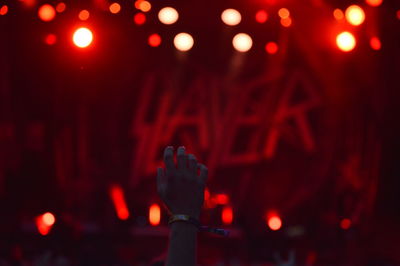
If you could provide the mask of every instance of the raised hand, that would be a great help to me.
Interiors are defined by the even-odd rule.
[[[188,215],[196,219],[199,219],[201,209],[204,199],[204,192],[208,171],[205,165],[198,163],[196,157],[192,154],[186,154],[185,148],[181,146],[177,151],[177,165],[174,161],[174,154],[173,147],[168,146],[164,151],[164,155],[165,171],[162,167],[157,169],[157,187],[159,195],[169,210],[171,214],[183,214]]]

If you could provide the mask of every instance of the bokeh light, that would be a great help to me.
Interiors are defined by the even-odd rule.
[[[337,35],[336,42],[338,47],[341,51],[348,52],[354,49],[356,45],[356,40],[354,36],[354,35],[349,32],[345,31]]]
[[[265,49],[268,54],[275,54],[277,53],[279,48],[278,47],[277,43],[275,42],[269,42],[265,45]]]
[[[280,10],[279,8],[278,14],[281,19],[284,19],[289,18],[290,14],[289,10],[286,8],[281,8]]]
[[[48,4],[44,4],[39,8],[38,13],[39,18],[43,21],[48,22],[54,19],[56,14],[54,7]]]
[[[351,226],[351,220],[347,218],[343,218],[345,219],[342,219],[340,223],[340,227],[344,230],[346,230],[350,228]]]
[[[384,0],[366,0],[366,3],[371,6],[376,7],[381,5],[383,1]]]
[[[370,45],[373,50],[380,50],[381,48],[381,42],[379,38],[375,36],[376,37],[372,37],[370,40]]]
[[[162,40],[160,35],[155,33],[153,34],[151,34],[148,39],[148,44],[153,47],[158,47],[160,45]]]
[[[194,44],[194,40],[192,36],[190,34],[186,33],[180,33],[176,35],[174,39],[174,45],[178,50],[183,51],[183,52],[188,51],[192,48]]]
[[[52,213],[48,212],[47,212],[43,214],[42,218],[43,222],[46,226],[50,226],[54,225],[55,221],[55,217]]]
[[[150,2],[146,1],[145,1],[141,0],[143,1],[138,1],[135,3],[135,7],[137,2],[138,3],[137,5],[137,9],[141,10],[143,12],[149,12],[151,10],[151,6]]]
[[[235,35],[232,42],[233,46],[237,51],[242,52],[246,52],[250,50],[252,46],[253,42],[251,38],[248,34],[244,33],[240,33],[236,35]]]
[[[272,215],[268,218],[267,222],[268,226],[271,230],[275,231],[279,230],[282,226],[282,222],[281,218],[277,215]]]
[[[48,45],[54,45],[57,41],[57,36],[54,34],[47,34],[45,38],[44,37],[44,42]]]
[[[139,25],[143,25],[146,21],[146,17],[145,14],[142,13],[138,13],[134,15],[134,20],[135,24]]]
[[[66,9],[66,4],[63,2],[61,2],[57,4],[56,7],[56,11],[59,13],[61,13],[65,11]]]
[[[231,225],[233,221],[233,208],[230,206],[224,206],[222,209],[221,215],[221,219],[224,225]]]
[[[238,10],[232,9],[227,9],[222,12],[221,17],[222,21],[227,25],[232,26],[238,25],[241,21],[241,15]]]
[[[264,10],[261,10],[257,11],[257,12],[255,16],[255,20],[259,23],[265,23],[268,19],[268,13]]]
[[[334,10],[333,15],[336,20],[340,20],[344,19],[344,14],[342,10],[337,8],[337,9]]]
[[[0,9],[0,15],[6,15],[8,12],[8,6],[7,5],[3,5]]]
[[[158,17],[161,23],[168,25],[174,24],[178,19],[179,17],[177,10],[171,7],[165,7],[161,9],[158,14]]]
[[[89,19],[90,15],[89,11],[87,10],[84,10],[80,11],[78,16],[80,20],[85,21],[88,19]]]
[[[352,25],[356,26],[360,25],[364,22],[365,18],[365,14],[363,10],[360,6],[356,5],[351,5],[346,9],[345,14],[346,20]]]
[[[87,28],[83,27],[76,30],[73,35],[73,41],[76,46],[80,48],[84,48],[89,46],[92,42],[93,40],[93,36],[92,31]]]
[[[120,12],[121,8],[120,4],[116,2],[112,3],[109,7],[109,10],[111,13],[116,14]]]
[[[289,17],[285,18],[282,18],[280,21],[281,25],[285,27],[290,27],[292,24],[292,19]]]
[[[157,204],[152,204],[149,209],[149,221],[152,226],[156,226],[160,224],[161,216],[161,210],[159,205]]]

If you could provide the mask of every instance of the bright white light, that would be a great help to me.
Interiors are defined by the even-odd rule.
[[[190,34],[186,33],[180,33],[176,35],[174,39],[174,44],[177,50],[184,51],[184,52],[189,50],[193,47],[194,43],[193,37]]]
[[[90,45],[93,39],[93,35],[91,31],[87,28],[78,28],[73,35],[73,41],[75,45],[81,48],[84,48]]]
[[[227,9],[222,12],[221,17],[222,21],[227,25],[233,26],[238,25],[241,21],[241,15],[237,10],[233,9]]]
[[[159,11],[158,16],[159,20],[164,24],[170,25],[175,23],[178,20],[179,16],[177,10],[171,7],[167,7],[163,8]]]
[[[233,46],[237,51],[242,52],[246,52],[251,49],[253,43],[251,38],[248,34],[242,33],[238,33],[240,34],[235,35],[232,42]]]

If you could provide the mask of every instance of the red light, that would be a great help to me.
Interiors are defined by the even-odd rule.
[[[204,200],[207,201],[210,199],[210,193],[208,189],[206,188],[204,192]]]
[[[57,42],[57,38],[55,34],[48,34],[45,38],[45,40],[44,40],[47,45],[53,45]]]
[[[396,13],[397,19],[399,19],[400,21],[400,11],[399,9]]]
[[[161,216],[161,212],[160,208],[158,204],[152,204],[149,209],[149,221],[152,226],[156,226],[160,224]]]
[[[217,194],[215,197],[215,201],[216,203],[221,205],[225,205],[229,203],[229,196],[225,194]]]
[[[289,17],[285,18],[282,18],[280,21],[282,26],[286,27],[290,27],[292,23],[292,19]]]
[[[112,185],[110,189],[110,196],[113,202],[116,213],[119,219],[124,220],[128,219],[130,214],[129,213],[122,188],[118,185]]]
[[[260,10],[256,13],[255,18],[258,23],[265,23],[268,19],[268,15],[266,11],[264,10]]]
[[[377,7],[378,6],[382,4],[383,0],[366,0],[366,3],[370,5],[371,6]]]
[[[76,46],[80,48],[85,48],[89,46],[92,42],[93,40],[93,35],[91,31],[87,28],[86,28],[83,27],[76,30],[73,35],[73,41]]]
[[[142,13],[138,13],[134,15],[134,20],[135,24],[139,25],[143,25],[146,21],[146,16]]]
[[[42,215],[42,219],[44,224],[48,226],[50,226],[54,225],[55,221],[55,218],[53,214],[49,212],[46,212],[46,213]]]
[[[110,12],[114,14],[116,14],[120,12],[121,8],[120,4],[119,4],[115,2],[116,3],[112,3],[109,7]]]
[[[278,45],[274,42],[268,42],[265,47],[266,52],[270,54],[276,54],[278,50]]]
[[[40,19],[46,22],[53,20],[56,14],[56,12],[53,6],[49,5],[50,4],[45,4],[40,7],[38,11],[38,15]]]
[[[135,3],[135,7],[143,12],[147,12],[151,10],[151,5],[148,1],[140,0]]]
[[[340,227],[344,230],[346,230],[350,228],[351,226],[351,220],[347,218],[343,218],[345,219],[342,219],[340,223]]]
[[[338,9],[335,9],[333,13],[333,17],[334,16],[336,20],[342,20],[344,18],[344,14],[342,10]]]
[[[279,8],[278,14],[281,19],[285,19],[289,18],[290,14],[289,10],[286,8],[281,8],[280,10]]]
[[[274,211],[269,211],[267,215],[267,223],[270,229],[274,231],[275,231],[279,230],[282,226],[282,221],[278,214]]]
[[[64,12],[66,8],[66,4],[62,2],[61,2],[57,4],[56,9],[57,12],[60,13]]]
[[[373,50],[380,50],[381,48],[381,42],[379,38],[377,37],[372,37],[370,40],[370,45]]]
[[[89,19],[90,15],[89,11],[87,10],[84,10],[80,11],[80,12],[78,16],[80,20],[85,21],[88,19]]]
[[[336,41],[337,45],[339,49],[345,52],[349,52],[353,50],[355,48],[356,44],[356,40],[354,36],[354,35],[349,32],[342,32],[337,36]]]
[[[53,214],[49,212],[44,213],[44,214],[37,216],[35,220],[36,226],[38,230],[41,235],[47,235],[50,231],[56,220]]]
[[[0,9],[0,15],[6,15],[8,12],[8,6],[7,5],[3,5]]]
[[[360,6],[356,5],[351,5],[346,9],[345,14],[346,20],[352,25],[356,26],[360,25],[364,22],[365,18],[365,14],[363,9]]]
[[[231,206],[224,206],[222,210],[221,216],[223,224],[227,225],[231,225],[233,221],[233,210]]]
[[[148,39],[148,42],[150,46],[154,47],[158,47],[161,43],[162,40],[161,39],[160,35],[159,35],[155,33],[155,34],[150,35]]]

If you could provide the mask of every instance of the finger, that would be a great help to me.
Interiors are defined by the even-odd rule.
[[[169,146],[165,148],[164,153],[164,162],[166,167],[166,171],[167,175],[168,175],[175,172],[176,169],[175,166],[173,158],[173,147],[171,146]]]
[[[197,161],[196,157],[193,154],[189,154],[188,157],[188,169],[191,173],[196,174],[197,168]]]
[[[163,168],[159,167],[157,169],[157,190],[160,196],[164,194],[166,186],[167,181],[164,172]]]
[[[187,155],[183,146],[180,146],[177,151],[177,158],[178,168],[179,170],[183,170],[187,169]]]
[[[198,166],[200,170],[200,182],[205,185],[208,177],[208,169],[205,165],[201,164],[198,164]]]

